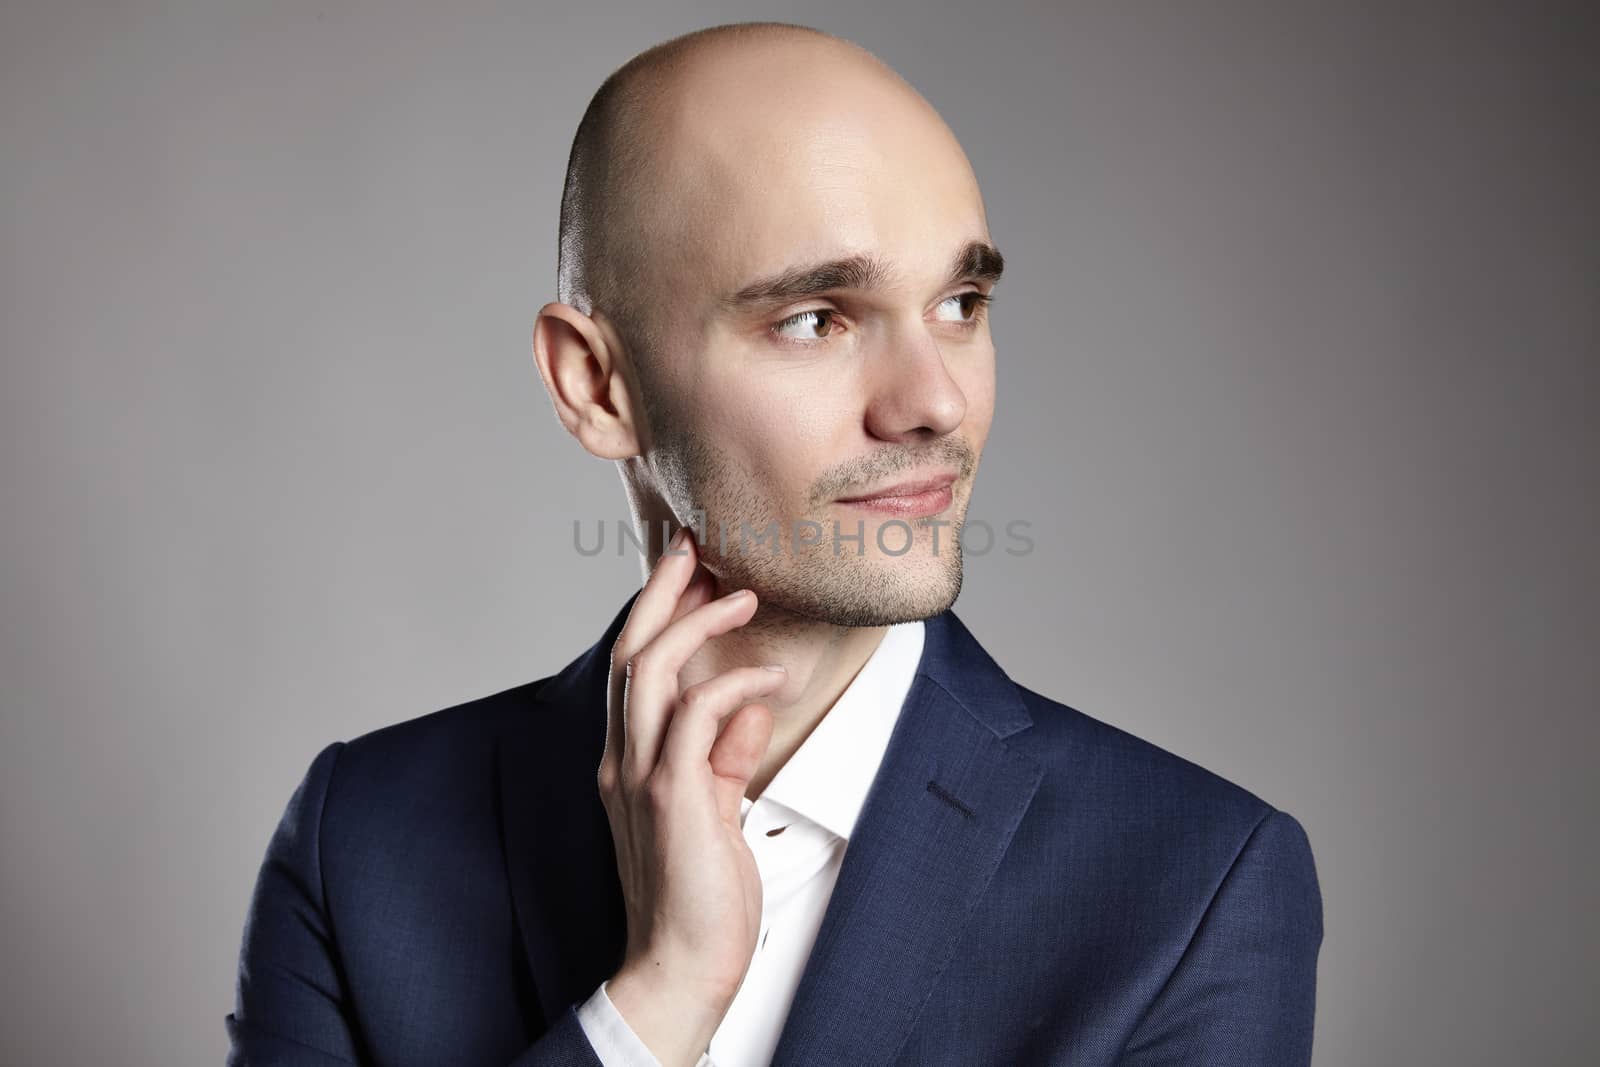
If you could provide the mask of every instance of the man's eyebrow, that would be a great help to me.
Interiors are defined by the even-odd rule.
[[[840,289],[870,290],[888,288],[896,275],[885,261],[872,255],[858,254],[815,264],[795,266],[746,285],[722,300],[724,307],[731,312],[778,305]],[[971,240],[961,247],[953,258],[945,283],[950,286],[963,281],[999,282],[1004,266],[1003,256],[993,245],[981,240]]]
[[[1004,259],[999,250],[989,243],[979,240],[973,240],[964,245],[954,258],[946,284],[953,285],[963,281],[982,281],[994,284],[1000,280],[1004,267]]]

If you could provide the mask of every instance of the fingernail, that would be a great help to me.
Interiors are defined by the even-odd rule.
[[[727,602],[731,603],[742,599],[746,597],[754,595],[749,589],[740,589],[726,595],[722,599]]]
[[[687,528],[682,526],[673,536],[668,546],[669,550],[675,550],[683,545]]]
[[[763,666],[764,670],[782,673],[786,673],[786,667],[780,664],[768,664]]]

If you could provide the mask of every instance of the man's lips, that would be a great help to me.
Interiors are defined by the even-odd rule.
[[[912,517],[936,514],[949,506],[953,497],[953,484],[958,475],[952,472],[934,476],[904,481],[860,495],[839,498],[838,502],[858,507]]]
[[[837,498],[842,502],[851,503],[890,497],[900,497],[913,496],[949,486],[956,480],[957,475],[953,473],[946,473],[935,476],[912,480],[908,480],[855,496]]]

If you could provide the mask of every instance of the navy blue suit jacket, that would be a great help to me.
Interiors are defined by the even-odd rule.
[[[1180,758],[1012,682],[951,611],[928,620],[922,661],[855,830],[775,1053],[774,1065],[1292,1065],[1309,1063],[1322,907],[1310,849],[1299,823],[1246,791]],[[621,964],[626,923],[609,826],[596,791],[610,650],[633,599],[598,642],[559,674],[327,747],[315,758],[268,845],[245,927],[234,1012],[226,1017],[231,1064],[531,1067],[599,1067],[574,1011]]]

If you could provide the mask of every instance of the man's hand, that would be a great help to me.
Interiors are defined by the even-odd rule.
[[[735,668],[679,691],[679,671],[707,640],[749,622],[756,607],[756,594],[746,589],[711,601],[712,577],[699,566],[693,539],[683,530],[655,568],[635,602],[612,650],[606,744],[596,781],[612,830],[627,917],[627,946],[622,966],[607,986],[608,995],[629,1025],[666,1067],[695,1064],[722,1020],[749,967],[760,926],[763,896],[758,869],[740,828],[740,801],[772,737],[771,711],[751,701],[776,689],[787,678],[784,672],[760,667]]]

